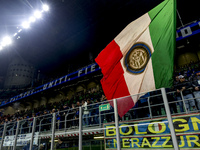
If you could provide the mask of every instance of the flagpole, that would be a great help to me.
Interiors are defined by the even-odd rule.
[[[170,111],[167,97],[166,93],[165,88],[161,88],[161,91],[163,99],[166,112],[168,120],[168,122],[170,129],[172,140],[174,146],[174,150],[179,150],[179,147],[175,131],[171,115]]]
[[[121,150],[120,138],[119,129],[118,115],[117,102],[117,100],[115,99],[113,99],[114,107],[115,122],[116,133],[117,145],[117,150]]]
[[[178,17],[180,21],[182,27],[184,27],[181,17],[178,11],[179,10],[176,10],[177,12]]]
[[[166,92],[165,88],[161,88],[161,91],[163,99],[166,112],[169,126],[170,128],[171,135],[174,148],[174,150],[180,150],[179,147],[175,131],[172,118],[169,106]],[[174,38],[173,36],[174,40],[174,41],[176,41],[176,11],[183,27],[183,24],[177,9],[177,5],[176,0],[173,0],[174,6],[174,18],[173,16],[174,21],[173,19],[174,25],[174,32],[173,30],[174,34],[173,32]],[[176,48],[176,42],[175,42],[174,43],[174,51]]]
[[[82,150],[82,130],[83,128],[82,123],[82,119],[84,119],[82,116],[82,112],[83,110],[81,106],[79,108],[79,146],[78,144],[79,150]]]

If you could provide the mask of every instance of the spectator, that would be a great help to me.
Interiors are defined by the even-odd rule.
[[[7,118],[5,120],[6,125],[7,124],[9,123],[9,122]]]
[[[57,111],[54,109],[52,109],[51,114],[55,113]]]
[[[59,137],[58,139],[58,143],[56,145],[56,149],[65,148],[65,143],[63,143],[63,142]]]
[[[76,111],[74,118],[75,118],[74,125],[77,126],[78,126],[78,123],[79,119],[78,121],[79,117],[79,106],[78,108],[77,106]]]
[[[193,93],[196,99],[198,109],[200,110],[200,71],[198,71],[195,73],[195,77],[193,79],[193,83],[192,83],[194,88],[194,92]]]
[[[41,144],[40,143],[39,150],[44,150],[44,146],[45,145]]]
[[[175,76],[174,86],[175,85],[179,84],[180,79],[179,81],[179,75]]]
[[[83,125],[89,125],[89,113],[87,103],[85,100],[82,100],[83,114],[82,119],[83,117]]]
[[[169,104],[171,115],[173,113],[177,113],[177,107],[175,102],[173,101],[176,101],[176,97],[175,99],[174,94],[173,92],[172,94],[173,88],[166,88],[166,90],[168,102],[170,102],[170,104]]]
[[[46,131],[50,130],[50,125],[51,127],[50,122],[51,124],[51,120],[50,116],[47,115],[48,113],[47,109],[46,111],[45,109],[43,114],[44,116],[42,118],[43,121],[42,122],[43,126],[41,127]]]
[[[162,108],[165,106],[161,105],[163,102],[162,95],[161,96],[161,91],[159,90],[155,91],[150,92],[151,97],[150,98],[150,102],[152,106],[153,104],[152,108],[151,106],[152,114],[154,116],[162,115]],[[158,105],[159,103],[160,105]]]
[[[191,89],[192,91],[192,86],[191,82],[188,82],[186,81],[184,76],[182,75],[179,76],[180,83],[175,86],[175,87],[177,94],[177,100],[182,100],[181,96],[181,92],[182,92],[184,100],[184,102],[186,106],[187,111],[189,111],[190,110],[191,112],[191,108],[192,106],[193,110],[196,110],[195,102],[193,98],[192,92]],[[180,111],[183,112],[184,112],[183,106],[183,102],[181,101],[179,101],[178,104],[180,107]],[[192,100],[187,100],[187,99],[191,99]]]
[[[70,112],[71,114],[71,119],[73,120],[72,123],[73,126],[77,126],[75,125],[76,123],[75,124],[76,119],[75,121],[76,117],[76,109],[75,104],[72,104],[72,107]]]
[[[93,108],[93,113],[92,113],[94,116],[94,124],[99,124],[99,108],[100,102],[99,104],[99,99],[97,99],[99,98],[95,99],[95,104]]]
[[[57,125],[57,129],[61,129],[61,117],[59,109],[57,109],[56,118]]]
[[[88,119],[89,121],[89,125],[91,125],[91,121],[93,120],[92,116],[93,106],[91,101],[88,97],[87,102],[87,110],[89,111],[89,115]]]

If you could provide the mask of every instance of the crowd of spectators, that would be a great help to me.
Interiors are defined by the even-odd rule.
[[[27,123],[22,124],[24,125],[22,126],[28,126],[32,125],[27,122],[32,122],[32,117],[38,117],[37,124],[43,119],[42,123],[46,124],[51,123],[51,119],[46,119],[48,118],[47,116],[53,114],[51,113],[56,113],[56,117],[57,127],[59,129],[64,127],[64,123],[63,120],[64,120],[67,113],[68,113],[67,121],[68,120],[74,119],[74,121],[73,122],[69,121],[67,125],[67,127],[72,126],[77,126],[78,124],[79,112],[78,106],[83,106],[84,108],[83,109],[84,125],[94,123],[98,124],[99,123],[97,117],[95,118],[94,116],[94,120],[88,119],[88,116],[94,115],[97,116],[99,115],[99,102],[102,101],[106,101],[106,97],[104,95],[102,90],[96,90],[96,88],[92,88],[94,89],[91,89],[86,92],[81,92],[77,93],[70,99],[67,98],[60,101],[59,102],[49,103],[46,105],[42,105],[32,110],[25,110],[17,112],[14,114],[3,115],[3,113],[0,113],[0,124],[3,125],[4,123],[8,123],[7,124],[21,120],[26,120]],[[42,129],[45,128],[44,130],[48,130],[50,128],[50,124],[42,127]],[[28,133],[28,127],[27,130],[22,130],[23,133],[27,131]],[[95,104],[91,106],[87,106],[91,104]],[[90,110],[93,109],[93,111]]]
[[[183,113],[184,112],[196,112],[200,110],[200,62],[196,63],[192,62],[189,64],[176,69],[174,75],[174,79],[173,86],[169,88],[166,88],[167,95],[170,108],[171,114]],[[162,95],[160,90],[150,92],[142,96],[135,106],[133,108],[142,107],[142,109],[137,109],[130,114],[134,114],[133,118],[137,117],[141,118],[142,117],[149,117],[150,114],[148,106],[148,101],[147,97],[149,97],[150,95],[149,102],[151,106],[151,115],[156,116],[160,116],[166,113],[162,110],[165,110],[163,103]]]
[[[78,107],[83,106],[83,125],[86,126],[97,124],[105,122],[110,122],[114,121],[113,107],[108,111],[103,113],[107,115],[102,115],[102,111],[99,113],[99,105],[103,103],[107,103],[106,98],[102,90],[103,89],[97,90],[96,87],[85,92],[81,92],[77,93],[70,99],[66,98],[58,102],[50,103],[46,105],[42,105],[32,110],[25,110],[12,114],[4,115],[0,111],[0,124],[9,123],[25,119],[32,122],[31,117],[39,117],[37,124],[43,119],[43,123],[50,125],[43,126],[41,130],[46,130],[50,129],[51,120],[43,115],[51,115],[52,113],[56,113],[56,129],[66,128],[79,126],[78,125],[79,111]],[[174,78],[174,85],[170,88],[166,88],[166,91],[171,93],[167,95],[170,107],[171,113],[177,113],[197,111],[200,110],[200,69],[199,64],[190,64],[192,65],[180,69],[175,71]],[[129,118],[134,119],[148,117],[150,117],[150,114],[154,116],[159,116],[163,115],[164,106],[161,93],[158,89],[157,91],[150,92],[143,95],[133,108],[127,113]],[[150,102],[151,108],[151,113],[150,113],[148,105]],[[27,123],[23,126],[30,126],[32,125]],[[101,119],[98,115],[101,114]],[[136,109],[141,107],[143,109]],[[151,97],[148,99],[149,95]]]

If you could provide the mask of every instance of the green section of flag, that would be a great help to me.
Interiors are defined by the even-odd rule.
[[[148,13],[151,19],[151,23],[149,27],[150,31],[151,38],[154,49],[154,53],[152,55],[152,62],[154,75],[155,83],[156,88],[167,87],[173,86],[172,85],[173,77],[174,59],[175,47],[176,15],[176,1],[174,0],[166,0],[154,8],[150,11]]]

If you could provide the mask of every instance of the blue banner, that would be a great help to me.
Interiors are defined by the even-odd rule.
[[[176,35],[176,41],[178,41],[188,37],[194,35],[198,33],[200,33],[200,21],[196,21],[198,22],[195,22],[189,25],[184,27],[177,30]]]
[[[92,64],[77,71],[61,77],[45,84],[37,87],[36,88],[31,90],[24,93],[22,93],[9,99],[8,102],[4,101],[1,103],[0,107],[4,106],[19,100],[23,98],[25,98],[32,95],[43,91],[59,85],[67,82],[81,77],[97,71],[100,70],[99,66],[95,63],[93,64]]]

